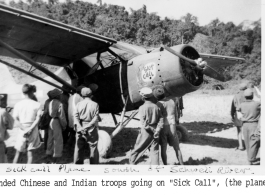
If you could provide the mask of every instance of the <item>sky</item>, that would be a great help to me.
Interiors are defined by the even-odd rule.
[[[180,19],[181,16],[184,16],[188,13],[190,13],[198,18],[199,25],[204,25],[208,24],[213,20],[217,18],[221,21],[226,23],[231,21],[237,25],[246,20],[255,21],[261,18],[261,4],[265,4],[265,0],[102,0],[103,3],[124,6],[128,12],[131,8],[135,10],[142,8],[143,4],[147,6],[147,12],[156,12],[163,20],[165,16],[171,19]],[[81,0],[97,4],[98,0]],[[58,0],[62,2],[66,0]],[[7,2],[10,0],[4,0]]]

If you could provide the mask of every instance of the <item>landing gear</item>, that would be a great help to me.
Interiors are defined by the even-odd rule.
[[[99,137],[98,142],[98,146],[99,156],[102,157],[107,157],[107,156],[111,150],[112,148],[112,141],[110,136],[107,132],[103,130],[99,130],[98,133]]]
[[[110,136],[106,131],[100,130],[98,132],[99,137],[98,142],[98,146],[99,156],[105,158],[103,157],[107,157],[107,156],[111,150],[112,146],[112,138],[116,136],[134,117],[138,112],[138,109],[131,113],[131,114],[125,121],[121,121],[121,122],[117,124],[115,129]],[[122,114],[123,116],[125,115],[123,114]],[[115,117],[114,114],[113,116]]]
[[[179,142],[184,142],[188,141],[188,133],[187,129],[183,126],[179,125],[176,125],[177,134],[178,136]]]

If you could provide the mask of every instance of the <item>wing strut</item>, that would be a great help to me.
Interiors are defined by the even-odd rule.
[[[15,69],[28,75],[35,78],[48,84],[64,91],[66,90],[61,87],[55,84],[40,77],[35,75],[34,74],[23,69],[9,63],[0,59],[0,62],[10,67]]]
[[[71,85],[59,77],[48,70],[37,63],[31,59],[27,57],[9,45],[5,43],[0,40],[0,45],[2,46],[9,51],[15,55],[19,57],[27,62],[33,66],[37,69],[41,71],[49,76],[63,85],[67,87],[72,90],[76,91],[76,89]]]
[[[126,99],[125,100],[125,96],[123,88],[123,85],[122,72],[124,68],[127,68],[127,64],[126,64],[124,59],[108,48],[107,51],[113,55],[114,56],[118,58],[121,62],[120,61],[119,76],[120,83],[121,97],[124,105],[126,108],[127,103],[127,99]],[[128,98],[128,96],[126,96],[126,98]],[[123,116],[122,117],[123,119]]]

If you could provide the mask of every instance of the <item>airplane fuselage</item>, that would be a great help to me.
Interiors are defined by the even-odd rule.
[[[97,71],[93,74],[84,78],[80,84],[84,84],[87,85],[91,83],[96,83],[99,87],[94,96],[95,101],[97,101],[100,106],[100,113],[117,113],[121,112],[124,106],[124,100],[128,96],[128,102],[126,108],[127,111],[137,109],[143,102],[139,94],[139,90],[143,87],[148,87],[153,88],[161,86],[165,89],[167,96],[178,97],[185,95],[185,94],[199,89],[203,81],[203,75],[199,72],[193,72],[185,67],[181,62],[180,58],[172,54],[165,50],[164,51],[156,50],[156,51],[138,56],[128,61],[124,64],[121,63],[117,65],[108,67]],[[182,53],[192,59],[196,59],[200,56],[195,49],[187,45],[181,45],[173,47],[174,50]]]

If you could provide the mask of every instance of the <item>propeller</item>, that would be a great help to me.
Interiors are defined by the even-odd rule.
[[[227,69],[226,71],[225,67],[235,64],[239,62],[246,61],[242,58],[238,58],[225,56],[214,55],[208,54],[200,54],[201,58],[203,59],[193,60],[189,58],[188,58],[181,54],[166,46],[162,45],[162,47],[171,53],[186,61],[196,69],[202,71],[203,74],[220,81],[225,82],[229,80],[231,80],[231,76],[227,74]],[[203,61],[203,60],[207,59],[207,62]]]
[[[217,55],[207,54],[200,53],[200,57],[204,60],[207,61],[207,65],[204,70],[204,74],[210,77],[224,82],[232,79],[232,77],[228,74],[227,67],[232,66],[236,64],[244,62],[246,60],[243,58],[233,57]],[[214,74],[217,72],[219,74]]]

